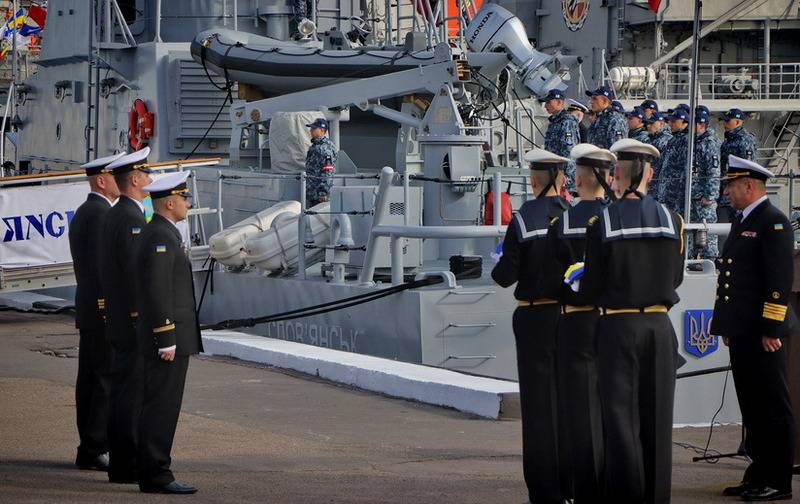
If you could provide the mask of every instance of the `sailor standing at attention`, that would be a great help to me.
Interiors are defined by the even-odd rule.
[[[82,469],[108,470],[108,433],[111,350],[105,331],[105,300],[100,284],[101,240],[105,217],[120,194],[114,179],[106,166],[126,154],[122,153],[93,160],[83,165],[89,183],[90,191],[86,201],[78,207],[70,224],[68,237],[77,284],[75,299],[76,323],[80,335],[77,379],[75,388],[77,425],[80,441],[75,464]]]
[[[548,249],[546,237],[551,220],[565,211],[566,203],[558,194],[564,183],[564,172],[568,159],[541,149],[534,149],[524,156],[531,169],[531,184],[536,198],[523,204],[515,214],[507,229],[501,257],[491,273],[495,282],[504,288],[516,284],[514,295],[519,302],[513,317],[513,330],[515,335],[522,416],[523,456],[523,472],[531,503],[561,504],[563,500],[559,477],[557,429],[556,366],[556,332],[560,309],[557,299],[561,287],[562,277],[558,263]]]
[[[138,422],[142,398],[142,358],[135,330],[137,313],[134,282],[139,273],[135,268],[133,258],[134,246],[146,223],[142,201],[147,195],[142,188],[151,182],[150,172],[145,165],[150,149],[146,148],[124,156],[111,163],[107,167],[113,174],[121,195],[115,206],[109,210],[103,230],[102,257],[102,288],[106,299],[107,329],[113,352],[109,438],[109,480],[113,483],[137,483],[137,467],[136,463]]]
[[[335,145],[327,135],[329,127],[328,121],[322,117],[305,126],[310,127],[311,143],[306,157],[307,189],[306,204],[310,207],[329,200],[338,152]]]
[[[611,106],[614,95],[610,89],[604,86],[602,86],[592,91],[587,90],[586,93],[590,98],[590,105],[591,109],[596,115],[596,119],[591,123],[588,133],[588,142],[602,148],[607,149],[616,141],[627,137],[628,128],[624,116],[620,113],[614,111]]]
[[[771,204],[767,196],[765,182],[774,175],[753,161],[729,154],[725,190],[733,208],[742,212],[735,220],[717,263],[718,274],[717,295],[710,333],[722,336],[724,343],[729,346],[732,371],[746,435],[745,450],[752,461],[745,471],[741,485],[724,489],[724,495],[738,496],[747,501],[791,500],[792,496],[792,473],[795,426],[788,388],[786,339],[792,330],[787,308],[793,279],[793,262],[794,240],[792,227],[786,216]]]
[[[143,189],[150,192],[155,211],[153,219],[144,229],[137,247],[136,265],[139,272],[138,295],[140,316],[138,329],[144,357],[144,399],[139,428],[139,486],[143,493],[191,494],[197,491],[196,487],[176,481],[170,469],[172,445],[180,411],[190,355],[196,354],[203,350],[197,317],[191,263],[176,224],[185,219],[191,206],[189,193],[186,182],[190,172],[177,172],[160,178]]]
[[[597,376],[595,344],[595,328],[599,315],[598,309],[580,292],[576,292],[563,282],[559,298],[561,305],[561,316],[558,323],[557,344],[559,443],[562,484],[572,485],[575,504],[594,503],[602,489],[603,440],[601,410]],[[579,144],[572,149],[571,156],[576,162],[576,184],[579,200],[551,224],[548,236],[551,252],[559,261],[559,272],[563,274],[572,265],[584,260],[586,230],[589,219],[599,215],[606,204],[606,196],[611,194],[609,173],[616,161],[615,154],[590,144]]]
[[[549,123],[545,135],[544,146],[545,150],[563,157],[567,158],[572,148],[580,142],[580,133],[579,120],[565,108],[565,95],[559,89],[551,89],[545,97],[539,99],[540,103],[544,103],[545,110],[550,114],[548,119]],[[574,181],[574,162],[570,159],[565,169],[566,183],[566,188],[569,193],[574,193],[575,188]]]
[[[613,178],[617,188],[624,190],[619,199],[604,209],[600,217],[591,219],[587,231],[585,269],[579,287],[587,302],[601,307],[596,332],[598,371],[605,443],[605,503],[670,503],[673,407],[677,358],[677,340],[667,312],[679,299],[675,290],[682,283],[684,270],[683,225],[682,218],[646,194],[652,174],[651,162],[659,155],[656,148],[633,139],[624,139],[614,144],[610,150],[618,156]]]

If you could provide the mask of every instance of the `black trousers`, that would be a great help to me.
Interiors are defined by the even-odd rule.
[[[144,402],[139,427],[139,459],[140,463],[139,480],[140,487],[161,486],[171,483],[175,479],[170,469],[171,461],[171,450],[181,407],[186,375],[190,356],[176,355],[172,362],[161,360],[155,350],[145,356],[145,377]]]
[[[89,460],[108,451],[109,404],[110,398],[110,390],[111,348],[103,328],[99,330],[80,330],[78,368],[75,392],[77,425],[80,441],[77,454],[78,460],[83,459]]]
[[[138,424],[142,406],[143,386],[143,357],[136,340],[136,330],[132,327],[123,330],[112,329],[111,339],[114,352],[112,374],[111,397],[111,419],[109,427],[109,455],[110,459],[109,478],[128,478],[135,477],[137,473],[137,464]]]
[[[558,432],[562,487],[571,484],[575,504],[595,503],[602,489],[603,445],[602,415],[597,375],[597,360],[595,334],[599,311],[577,312],[561,315],[557,331],[558,409]]]
[[[598,371],[605,436],[605,501],[613,504],[644,503],[670,503],[673,408],[677,347],[676,336],[667,315],[659,313],[645,314],[636,313],[601,316],[597,324]]]
[[[523,471],[531,502],[539,504],[562,503],[559,475],[557,428],[556,363],[556,333],[560,309],[557,304],[516,308],[513,317],[513,328],[515,335],[522,418],[523,458]]]
[[[795,426],[788,388],[787,369],[787,349],[785,344],[776,352],[764,352],[760,336],[754,338],[730,340],[730,354],[733,376],[746,433],[745,448],[752,461],[746,472],[746,479],[751,484],[768,486],[781,490],[791,490],[791,484],[795,435]]]

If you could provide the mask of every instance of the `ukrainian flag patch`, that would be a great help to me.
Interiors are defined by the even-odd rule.
[[[776,230],[783,230],[784,228],[784,224],[780,223],[777,223],[773,225],[773,229]]]
[[[158,253],[162,253],[166,252],[167,248],[166,245],[156,245],[155,250]]]
[[[133,227],[132,229],[131,227],[131,232],[133,235],[137,235],[140,234],[142,229],[139,227]]]

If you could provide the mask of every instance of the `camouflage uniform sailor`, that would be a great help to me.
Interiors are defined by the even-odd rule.
[[[639,107],[634,107],[631,111],[626,114],[629,128],[628,133],[628,138],[632,138],[645,143],[648,143],[648,133],[645,127],[644,119],[645,119],[644,111]]]
[[[539,100],[550,115],[549,124],[545,136],[544,149],[559,156],[568,158],[572,148],[580,142],[580,131],[578,119],[564,107],[566,98],[561,90],[553,89],[544,97]],[[575,167],[574,161],[570,160],[565,167],[566,187],[570,193],[574,193],[575,189],[574,181]]]
[[[734,155],[743,159],[754,161],[757,149],[755,136],[743,127],[745,116],[742,110],[733,107],[719,119],[724,122],[725,134],[720,150],[720,167],[721,177],[726,176],[729,156]],[[725,181],[721,181],[718,211],[719,222],[732,222],[734,213],[729,200],[724,194]]]
[[[660,112],[656,111],[644,119],[648,133],[647,143],[657,148],[661,156],[653,161],[652,165],[654,174],[654,178],[651,182],[652,191],[654,196],[658,197],[661,185],[660,180],[663,157],[668,143],[672,138],[672,133],[669,127],[665,125],[664,116]]]
[[[628,128],[625,119],[621,114],[614,111],[611,106],[613,94],[607,87],[602,86],[592,91],[586,91],[586,94],[591,97],[591,108],[596,114],[596,118],[589,127],[588,136],[588,142],[601,148],[607,149],[615,142],[626,137]]]
[[[328,201],[331,188],[333,184],[333,178],[338,152],[334,144],[327,135],[329,127],[327,119],[319,118],[306,126],[311,129],[312,143],[307,153],[306,161],[307,185],[307,205],[311,207],[323,202]]]
[[[667,208],[682,215],[685,213],[685,188],[689,127],[688,129],[689,114],[688,109],[678,108],[673,110],[672,114],[668,117],[672,136],[664,151],[659,177],[657,200],[667,206]]]
[[[649,99],[642,101],[640,106],[644,113],[646,119],[650,118],[654,113],[659,112],[658,105],[656,101]]]
[[[710,116],[699,110],[695,119],[697,131],[694,147],[694,162],[692,184],[691,222],[702,223],[717,223],[717,200],[719,196],[720,161],[720,141],[716,134],[708,127]],[[708,234],[706,246],[695,248],[692,234],[690,234],[687,241],[687,246],[690,256],[702,258],[714,258],[718,256],[718,239],[717,235]]]

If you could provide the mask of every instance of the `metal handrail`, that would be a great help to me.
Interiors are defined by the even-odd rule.
[[[800,93],[800,62],[790,63],[728,63],[698,64],[697,78],[703,99],[800,99]],[[672,63],[663,65],[661,72],[663,85],[660,95],[662,99],[682,99],[688,96],[689,74],[687,63]],[[731,89],[731,83],[738,78],[750,80],[750,86],[744,81],[740,80],[737,84],[745,84],[742,90]]]

